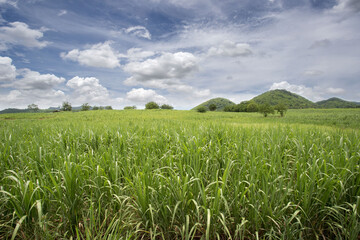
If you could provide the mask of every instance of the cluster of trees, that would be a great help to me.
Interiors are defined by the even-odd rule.
[[[150,101],[152,102],[148,102],[145,106],[145,109],[167,109],[172,110],[173,108],[173,106],[166,104],[162,104],[161,106],[155,102],[154,101]]]
[[[269,103],[261,104],[257,104],[256,102],[252,101],[244,101],[239,104],[233,105],[229,105],[224,108],[224,111],[229,112],[257,112],[261,113],[266,117],[270,114],[275,114],[275,111],[280,114],[282,118],[285,114],[287,110],[287,106],[285,104],[281,103],[274,106],[270,105]]]
[[[87,103],[83,104],[81,107],[81,111],[96,110],[112,110],[112,107],[110,106],[93,106],[91,109],[91,106]]]

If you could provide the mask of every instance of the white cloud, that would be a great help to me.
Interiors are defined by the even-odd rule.
[[[15,0],[0,0],[0,4],[9,4],[13,6],[13,7],[17,7],[17,1]]]
[[[67,14],[67,10],[61,10],[58,12],[58,16],[62,16]]]
[[[327,88],[326,91],[327,93],[334,94],[340,94],[345,92],[346,91],[342,88],[335,88],[329,87],[331,88]]]
[[[126,33],[139,37],[151,40],[151,36],[150,32],[144,27],[142,26],[132,26],[134,27],[130,27],[125,30]]]
[[[126,97],[128,100],[140,103],[145,103],[151,101],[158,102],[156,103],[162,104],[167,102],[167,100],[164,96],[157,94],[154,90],[150,89],[147,90],[143,88],[139,88],[137,89],[133,88],[131,91],[127,92]]]
[[[49,90],[62,83],[65,82],[65,79],[61,77],[58,77],[52,74],[40,74],[39,72],[28,70],[30,69],[20,69],[22,70],[18,70],[18,74],[22,76],[20,79],[13,82],[11,85],[17,89],[28,90]]]
[[[127,54],[120,54],[119,57],[126,58],[130,60],[131,61],[140,61],[144,59],[148,58],[156,54],[152,51],[144,51],[140,48],[131,48],[127,50]]]
[[[82,65],[87,66],[105,68],[115,68],[120,66],[119,60],[117,56],[118,54],[113,50],[110,44],[112,43],[108,41],[106,42],[93,45],[88,49],[84,50],[74,49],[67,53],[61,53],[61,57],[64,59],[68,59],[73,61],[78,62]]]
[[[334,8],[335,11],[348,11],[359,12],[360,10],[360,1],[358,0],[338,0],[339,3]]]
[[[20,45],[21,45],[32,48],[32,47],[37,48],[42,48],[46,47],[49,43],[50,42],[44,41],[40,41],[40,40],[43,36],[43,32],[47,30],[43,28],[41,29],[30,29],[28,25],[26,23],[20,22],[12,22],[14,23],[9,23],[9,26],[4,26],[0,27],[0,43],[7,45],[9,44]]]
[[[141,82],[145,82],[150,80],[169,79],[178,79],[183,78],[198,69],[197,58],[193,54],[186,52],[178,52],[173,54],[171,53],[164,53],[159,57],[141,62],[131,62],[127,64],[123,69],[127,72],[133,74],[134,80]]]
[[[79,104],[87,102],[91,104],[95,104],[104,103],[109,99],[109,93],[107,89],[103,86],[100,84],[99,79],[98,79],[94,77],[88,77],[84,78],[76,76],[68,81],[66,85],[72,89],[73,89],[73,98],[75,102]]]
[[[302,96],[311,100],[316,100],[314,101],[322,100],[321,96],[319,96],[319,92],[315,92],[313,88],[307,87],[303,85],[299,85],[291,84],[286,81],[281,81],[283,82],[273,83],[269,90],[281,89],[284,89]]]
[[[211,47],[208,52],[209,57],[210,56],[214,56],[233,57],[244,56],[248,56],[252,54],[252,51],[249,44],[243,43],[237,43],[227,40],[226,40],[218,47]]]
[[[13,64],[12,66],[12,59],[8,57],[1,57],[0,55],[0,83],[3,82],[10,82],[14,80],[16,76],[16,68]]]

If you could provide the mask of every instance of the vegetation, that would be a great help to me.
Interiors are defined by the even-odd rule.
[[[258,104],[257,104],[253,101],[249,101],[246,106],[246,112],[257,112],[259,111],[259,107]]]
[[[273,106],[274,106],[281,103],[286,105],[287,106],[292,109],[307,108],[312,108],[316,107],[315,103],[312,102],[298,95],[285,90],[272,90],[267,92],[266,92],[252,99],[252,101],[256,102],[258,104],[263,104],[267,103]]]
[[[37,105],[33,103],[33,104],[28,105],[28,110],[33,111],[31,112],[35,112],[39,111],[39,109],[38,105]]]
[[[159,108],[164,109],[172,110],[173,108],[173,106],[166,104],[162,104],[164,105],[160,105],[162,106]]]
[[[63,102],[61,110],[64,111],[71,111],[72,109],[72,107],[70,103],[68,102]]]
[[[262,117],[255,113],[228,113],[210,112],[206,114],[198,114],[193,111],[175,111],[170,114],[165,111],[97,111],[49,113],[6,114],[0,115],[0,225],[0,236],[4,239],[201,239],[358,239],[360,231],[360,182],[359,159],[360,109],[307,109],[303,110],[288,110],[286,118]]]
[[[270,114],[274,114],[274,112],[275,114],[274,109],[270,104],[266,103],[267,104],[262,104],[259,106],[259,110],[257,110],[265,116],[263,117],[267,117]]]
[[[200,106],[196,108],[197,112],[201,113],[205,113],[207,110],[205,106]]]
[[[125,105],[124,110],[131,110],[136,109],[138,108],[134,105],[135,106],[126,106]]]
[[[282,103],[277,104],[274,108],[274,109],[281,115],[279,116],[284,117],[285,112],[286,114],[287,109],[286,105]]]
[[[211,111],[215,111],[217,108],[216,104],[213,103],[209,105],[209,110]]]
[[[209,106],[213,104],[216,106],[216,110],[219,111],[223,111],[226,106],[230,105],[234,105],[235,103],[227,99],[223,98],[213,98],[199,105],[192,109],[195,110],[201,106],[206,107],[204,108],[209,109]]]
[[[337,98],[334,97],[327,100],[316,102],[316,106],[319,108],[358,108],[360,107],[360,103],[355,102],[351,102],[347,101]]]
[[[112,106],[105,106],[105,110],[113,110]]]
[[[91,106],[87,103],[83,103],[85,104],[82,104],[81,109],[81,111],[86,111],[90,110]]]
[[[160,108],[158,104],[152,101],[150,102],[149,102],[145,105],[145,109],[159,109]]]

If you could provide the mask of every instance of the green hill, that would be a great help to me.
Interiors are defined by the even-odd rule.
[[[303,97],[285,90],[281,90],[277,89],[278,90],[274,90],[268,91],[260,95],[253,98],[252,101],[256,102],[257,104],[261,104],[268,103],[271,105],[276,105],[280,103],[286,104],[285,105],[289,108],[293,109],[306,108],[313,108],[317,106],[314,103],[307,99]]]
[[[227,99],[223,98],[213,98],[193,108],[192,110],[196,110],[198,107],[203,106],[207,108],[208,109],[211,104],[215,104],[217,108],[216,107],[216,111],[221,111],[226,107],[224,106],[231,105],[235,105],[235,103]]]
[[[334,97],[329,99],[317,102],[316,101],[316,106],[319,108],[356,108],[360,107],[360,103],[354,102],[345,101],[345,100],[338,98]]]

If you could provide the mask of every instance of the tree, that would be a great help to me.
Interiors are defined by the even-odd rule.
[[[99,107],[97,106],[95,106],[91,109],[94,110],[99,110]]]
[[[129,110],[136,109],[138,108],[134,105],[135,106],[126,106],[125,105],[124,110]]]
[[[112,106],[106,106],[105,109],[108,110],[113,110]]]
[[[254,102],[250,102],[247,104],[246,111],[247,112],[258,112],[259,110],[259,106]]]
[[[64,111],[71,111],[72,109],[72,107],[70,103],[68,102],[63,102],[61,110]]]
[[[163,104],[163,106],[162,104],[160,108],[163,109],[167,109],[172,110],[173,108],[173,106],[167,104]]]
[[[28,106],[28,110],[35,112],[37,112],[39,109],[38,105],[37,105],[33,103],[29,105]]]
[[[152,101],[150,102],[149,102],[145,105],[145,109],[159,109],[159,105],[156,103]]]
[[[84,103],[83,105],[82,103],[81,110],[82,111],[86,111],[90,110],[91,107],[90,106],[88,103]]]
[[[282,118],[287,110],[287,106],[285,104],[281,103],[280,103],[276,105],[274,109],[279,113]]]
[[[269,104],[268,103],[260,105],[259,109],[259,113],[261,113],[265,116],[263,117],[267,117],[269,113],[270,114],[274,114],[274,108]]]
[[[201,106],[197,108],[197,111],[201,113],[205,113],[207,111],[206,108],[207,107]]]
[[[214,103],[209,105],[209,109],[210,111],[214,111],[218,108],[217,107]]]

